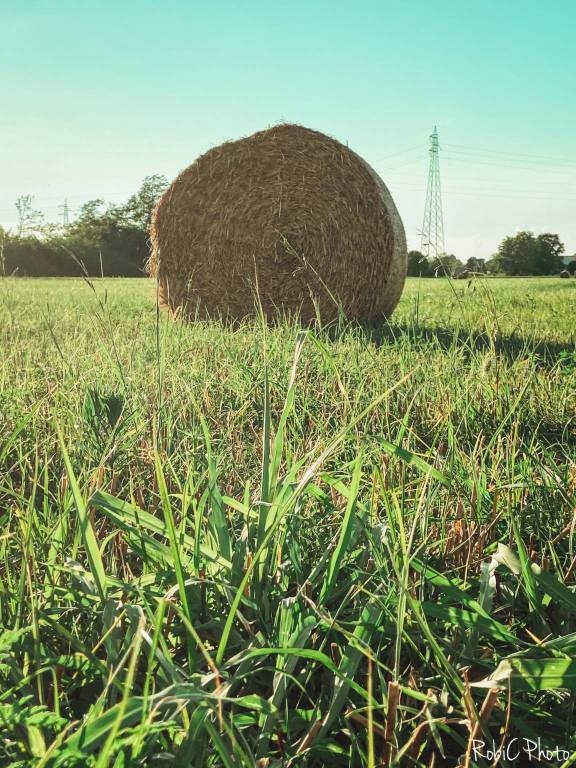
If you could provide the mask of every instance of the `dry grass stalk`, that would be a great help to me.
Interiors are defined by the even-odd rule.
[[[394,681],[389,681],[388,686],[387,708],[385,730],[385,740],[382,764],[384,766],[389,766],[392,758],[394,756],[395,748],[393,740],[394,736],[394,732],[401,693],[401,689],[398,683]]]

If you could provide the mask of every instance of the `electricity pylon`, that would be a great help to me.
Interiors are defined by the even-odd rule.
[[[429,170],[424,216],[422,228],[421,251],[426,258],[434,258],[443,254],[445,249],[444,242],[444,233],[439,164],[439,147],[437,126],[431,135],[429,153],[430,157]]]
[[[67,199],[65,199],[64,204],[58,207],[62,209],[62,223],[64,227],[68,226],[70,222],[69,219],[69,209]]]

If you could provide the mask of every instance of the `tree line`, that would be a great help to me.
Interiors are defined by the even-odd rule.
[[[99,198],[85,203],[74,220],[63,224],[47,223],[30,195],[22,195],[16,202],[17,221],[15,231],[8,231],[0,227],[0,274],[32,276],[75,276],[85,273],[91,276],[142,276],[149,253],[149,227],[154,206],[169,184],[163,175],[152,175],[145,178],[139,190],[123,204],[112,205]],[[428,259],[419,251],[410,251],[408,255],[408,275],[421,277],[452,276],[465,276],[469,274],[540,275],[555,275],[565,269],[576,274],[576,254],[566,266],[562,258],[565,248],[558,235],[549,233],[536,235],[530,232],[521,232],[503,240],[496,253],[488,260],[472,257],[464,263],[451,253]]]
[[[68,224],[45,223],[43,215],[34,206],[33,198],[28,194],[16,200],[17,222],[14,233],[0,228],[0,272],[7,275],[44,276],[76,276],[84,273],[90,276],[142,276],[149,253],[148,231],[154,206],[168,184],[164,176],[152,175],[145,178],[139,190],[122,205],[107,204],[103,199],[91,200],[82,205],[76,218]]]
[[[432,258],[428,258],[419,251],[413,250],[408,253],[408,276],[435,277],[448,275],[456,277],[472,274],[500,274],[512,276],[538,276],[557,275],[565,270],[576,275],[576,254],[566,265],[563,258],[565,247],[557,234],[547,233],[536,235],[527,231],[522,231],[513,236],[505,237],[499,247],[497,253],[487,260],[475,257],[471,257],[464,263],[451,253]]]

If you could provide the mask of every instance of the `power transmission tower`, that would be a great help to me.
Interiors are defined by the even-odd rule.
[[[436,258],[445,252],[443,217],[440,178],[438,132],[436,125],[431,136],[429,153],[430,157],[428,180],[421,241],[421,251],[426,258]]]
[[[62,223],[64,227],[68,226],[70,222],[69,213],[69,209],[67,199],[65,199],[64,204],[59,206],[62,210]]]

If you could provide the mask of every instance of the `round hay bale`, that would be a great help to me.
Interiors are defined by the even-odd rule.
[[[160,302],[181,315],[238,319],[254,314],[259,304],[268,319],[280,310],[309,321],[317,317],[316,306],[324,322],[338,318],[339,304],[348,319],[371,320],[391,314],[401,295],[407,270],[407,249],[403,225],[388,189],[372,168],[349,148],[321,133],[297,125],[281,124],[237,141],[228,142],[209,150],[179,175],[158,202],[151,225],[152,252],[147,271],[158,279]]]
[[[565,269],[561,271],[559,276],[562,278],[570,278],[570,272],[566,269]]]

